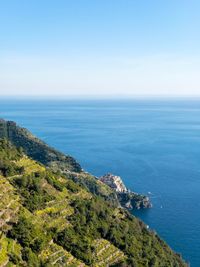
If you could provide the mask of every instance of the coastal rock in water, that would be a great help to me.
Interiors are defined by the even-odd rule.
[[[126,193],[122,193],[118,194],[118,198],[121,205],[126,208],[129,209],[143,209],[150,208],[152,207],[152,203],[150,201],[149,197],[132,192],[128,192]]]
[[[99,180],[107,185],[111,188],[117,193],[117,197],[122,207],[126,208],[127,209],[135,209],[146,208],[150,208],[153,206],[152,205],[149,198],[146,196],[138,194],[127,189],[122,180],[120,176],[117,176],[109,173],[99,178]]]

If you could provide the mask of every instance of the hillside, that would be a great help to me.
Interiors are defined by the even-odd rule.
[[[5,138],[9,140],[17,147],[22,147],[25,153],[32,158],[38,161],[47,166],[54,168],[54,170],[66,171],[70,170],[71,171],[81,172],[81,166],[77,163],[75,159],[68,155],[67,156],[60,152],[50,147],[42,141],[31,134],[27,129],[17,126],[15,122],[11,121],[6,121],[0,118],[0,138]]]
[[[50,147],[45,143],[30,133],[27,129],[19,127],[15,122],[11,121],[6,121],[0,118],[0,138],[5,138],[7,139],[18,148],[23,148],[23,150],[28,156],[37,161],[43,164],[54,172],[58,172],[63,174],[74,181],[82,186],[87,190],[94,194],[112,202],[113,205],[118,206],[129,207],[141,208],[150,207],[151,205],[145,196],[139,195],[132,192],[132,193],[119,194],[115,191],[92,175],[83,171],[79,163],[72,157],[68,155],[67,156],[60,152]]]
[[[146,266],[181,267],[187,266],[179,255],[175,254],[154,232],[149,231],[143,223],[123,209],[117,207],[111,202],[102,197],[92,193],[85,187],[72,181],[70,172],[68,177],[60,172],[55,173],[50,169],[30,158],[19,148],[17,148],[6,139],[0,139],[0,266],[80,266]],[[77,176],[81,174],[78,171]],[[84,174],[81,179],[84,179]]]

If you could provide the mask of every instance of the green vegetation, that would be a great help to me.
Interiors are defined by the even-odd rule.
[[[50,195],[44,190],[42,185],[44,182],[44,174],[42,173],[36,172],[38,173],[34,173],[26,175],[14,177],[11,181],[11,184],[16,187],[16,188],[18,192],[21,196],[23,200],[24,205],[28,210],[33,211],[37,209],[41,209],[45,207],[45,203],[50,201],[54,199],[54,197]]]
[[[63,172],[67,170],[79,172],[81,171],[81,168],[74,158],[65,155],[50,147],[42,141],[34,136],[27,130],[23,128],[17,126],[14,122],[10,121],[6,121],[1,119],[0,122],[0,138],[5,138],[7,139],[18,148],[22,147],[25,153],[30,157],[45,165],[50,166],[56,171],[59,170]]]
[[[24,170],[23,166],[17,166],[14,161],[14,160],[18,159],[22,156],[22,152],[21,149],[18,149],[16,148],[9,142],[5,139],[1,139],[3,140],[0,140],[0,175],[6,176],[6,177],[15,175],[22,174]]]
[[[3,138],[0,142],[0,157],[2,161],[1,170],[7,169],[10,171],[1,171],[0,178],[0,266],[34,266],[38,267],[63,266],[91,266],[95,267],[118,266],[145,266],[182,267],[187,266],[179,255],[175,254],[156,234],[148,230],[144,224],[125,210],[116,206],[109,198],[109,189],[105,186],[97,188],[98,182],[93,183],[93,177],[83,172],[69,172],[65,175],[61,172],[56,172],[27,157],[21,150],[16,148]],[[87,189],[89,183],[93,190]],[[101,194],[96,193],[101,188]]]

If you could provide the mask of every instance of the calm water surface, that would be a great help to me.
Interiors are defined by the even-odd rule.
[[[194,267],[200,267],[200,101],[169,100],[171,101],[155,100],[108,101],[81,101],[19,100],[10,100],[0,99],[0,117],[15,121],[28,129],[49,144],[66,153],[73,155],[81,164],[84,169],[98,176],[110,172],[121,176],[130,189],[146,194],[149,192],[154,206],[152,209],[135,213],[162,237]]]

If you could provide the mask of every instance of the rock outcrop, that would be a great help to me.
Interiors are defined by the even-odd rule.
[[[101,181],[109,186],[114,190],[119,193],[127,193],[128,191],[122,180],[120,176],[116,176],[112,174],[109,173],[105,175],[101,177],[100,176],[100,181]]]
[[[99,178],[99,180],[107,185],[114,190],[117,194],[118,199],[122,207],[129,209],[152,208],[152,205],[149,198],[149,197],[142,195],[138,194],[127,189],[122,180],[120,176],[117,176],[109,173]]]

